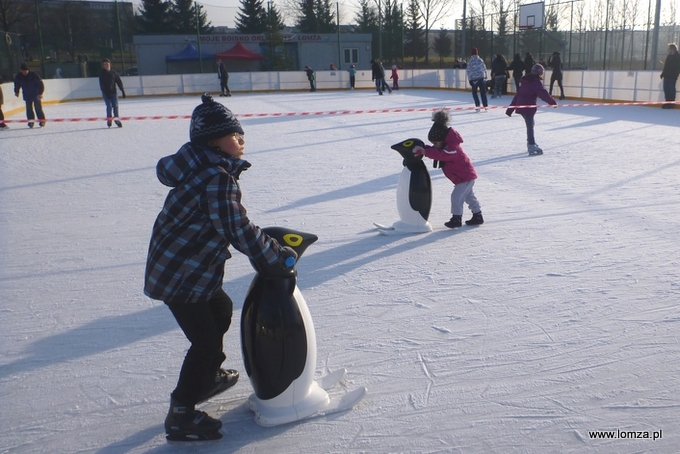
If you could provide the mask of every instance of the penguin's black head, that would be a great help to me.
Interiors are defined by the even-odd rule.
[[[404,159],[405,163],[409,162],[418,161],[422,160],[422,155],[413,155],[413,147],[418,146],[424,147],[425,145],[423,141],[419,139],[415,138],[411,138],[403,141],[399,143],[392,145],[391,148],[397,151]]]
[[[267,235],[277,240],[281,246],[290,246],[298,255],[298,261],[308,246],[309,246],[318,240],[317,236],[313,234],[294,230],[282,227],[267,227],[262,229]]]

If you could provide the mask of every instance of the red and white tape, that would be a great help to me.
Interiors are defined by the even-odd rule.
[[[430,108],[401,108],[379,109],[351,110],[311,111],[289,112],[257,113],[236,114],[236,118],[288,117],[299,116],[320,116],[343,115],[397,113],[428,112],[438,110],[442,107],[432,107]],[[655,102],[621,102],[581,103],[550,105],[489,106],[488,110],[515,108],[562,108],[608,106],[640,106],[647,105],[680,104],[680,102],[668,102],[659,101]],[[191,115],[157,115],[152,116],[126,116],[118,117],[122,121],[170,120],[184,120],[191,119]],[[53,118],[45,121],[57,123],[80,122],[110,121],[114,118],[100,117],[81,117],[77,118]],[[479,109],[473,106],[465,107],[443,107],[449,111],[469,111]],[[40,120],[12,120],[6,119],[5,123],[27,123],[30,121],[36,122]]]

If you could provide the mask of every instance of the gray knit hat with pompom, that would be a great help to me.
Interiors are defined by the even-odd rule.
[[[203,102],[193,110],[190,127],[190,141],[195,144],[200,145],[206,145],[211,141],[235,133],[244,134],[242,127],[232,112],[223,105],[214,101],[210,94],[204,93],[201,98]]]
[[[433,143],[436,142],[441,142],[445,140],[447,134],[449,129],[448,125],[449,119],[449,115],[447,111],[443,109],[441,109],[434,112],[432,116],[432,120],[434,123],[431,128],[428,135],[428,140]]]

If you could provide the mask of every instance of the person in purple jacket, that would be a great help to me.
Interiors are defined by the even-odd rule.
[[[473,188],[478,175],[470,159],[462,149],[463,138],[456,130],[448,126],[449,116],[446,110],[442,109],[433,113],[432,121],[434,122],[428,134],[428,140],[434,145],[425,147],[417,146],[413,149],[413,154],[420,154],[439,162],[439,166],[443,171],[444,175],[455,185],[451,195],[451,209],[452,217],[444,226],[451,228],[461,227],[464,204],[467,203],[472,213],[472,218],[466,221],[466,225],[481,225],[484,221],[481,210],[481,206],[474,193]]]
[[[535,64],[530,73],[522,77],[519,89],[510,104],[510,107],[506,111],[506,115],[511,116],[515,111],[523,117],[526,125],[527,135],[527,148],[529,155],[538,155],[543,154],[543,150],[536,144],[534,133],[534,119],[537,109],[536,107],[521,107],[516,109],[511,106],[535,106],[538,98],[556,107],[557,103],[544,87],[542,79],[544,72],[544,68],[539,64]]]

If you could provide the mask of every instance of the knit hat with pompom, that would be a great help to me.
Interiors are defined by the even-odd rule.
[[[444,141],[448,133],[449,127],[448,128],[449,119],[449,115],[447,111],[443,109],[441,109],[434,112],[432,116],[432,120],[434,123],[431,128],[428,134],[428,140],[433,143],[436,142],[440,142]]]
[[[210,94],[204,93],[201,98],[203,102],[193,110],[191,119],[190,130],[190,141],[195,144],[205,146],[211,141],[235,133],[244,134],[242,127],[232,112],[223,105],[214,101]]]

